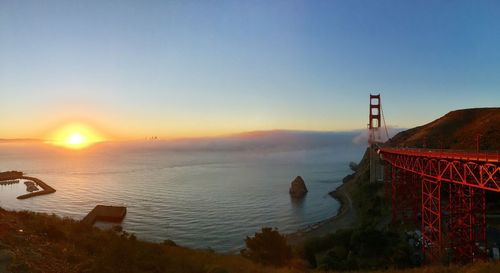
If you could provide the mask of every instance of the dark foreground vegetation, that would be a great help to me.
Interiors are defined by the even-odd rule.
[[[27,212],[11,212],[0,209],[0,272],[119,272],[198,272],[202,273],[247,272],[283,272],[325,272],[308,266],[308,262],[301,259],[303,255],[322,268],[352,268],[351,263],[360,269],[380,266],[396,268],[398,264],[407,262],[397,250],[398,246],[393,244],[394,234],[381,234],[376,231],[345,230],[318,240],[307,243],[302,250],[292,250],[291,256],[286,255],[279,266],[268,266],[255,262],[240,255],[224,255],[208,250],[195,250],[175,245],[171,240],[160,244],[141,241],[134,236],[118,229],[105,231],[90,227],[70,219],[63,219],[57,216]],[[427,267],[425,272],[500,272],[500,263],[481,263],[463,267]],[[279,234],[269,229],[264,231],[266,239],[258,240],[262,245],[269,240],[281,240]],[[332,250],[311,259],[311,255],[321,252],[323,247],[332,245],[336,246]],[[405,271],[393,269],[384,272],[421,272],[422,268]],[[265,263],[266,258],[274,259],[273,253],[269,253],[261,262]],[[270,248],[255,247],[254,251],[266,251]],[[277,255],[282,255],[280,247]],[[385,257],[381,261],[376,257]],[[396,266],[386,266],[392,263]],[[281,241],[282,246],[287,242]]]
[[[415,251],[397,233],[393,232],[381,231],[373,229],[348,229],[344,230],[340,230],[333,234],[322,237],[309,240],[304,244],[301,255],[314,267],[324,270],[367,270],[397,268],[406,268],[418,265],[418,258],[414,256]]]
[[[134,235],[117,229],[105,231],[94,228],[74,220],[55,216],[28,212],[11,212],[0,209],[0,272],[139,272],[219,272],[301,272],[293,269],[277,269],[273,267],[265,267],[239,255],[222,255],[209,250],[196,250],[178,246],[170,240],[163,243],[151,243],[138,240]]]

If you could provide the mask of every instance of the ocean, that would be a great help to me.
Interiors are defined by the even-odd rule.
[[[181,245],[196,248],[209,248],[223,252],[236,251],[244,246],[244,239],[265,227],[276,227],[282,232],[291,232],[335,215],[340,204],[327,193],[340,185],[343,177],[351,172],[347,163],[360,160],[366,146],[353,141],[359,133],[278,132],[247,134],[224,138],[169,141],[138,141],[101,143],[86,149],[74,151],[34,142],[27,143],[9,142],[0,143],[0,170],[19,170],[41,179],[58,191],[56,193],[18,201],[15,197],[26,192],[26,186],[22,183],[0,187],[0,207],[11,210],[26,210],[50,213],[81,220],[96,204],[127,206],[127,215],[122,224],[124,230],[135,234],[138,238],[158,242],[169,239]],[[292,199],[288,192],[291,181],[298,175],[302,176],[309,190],[305,198],[298,200]]]

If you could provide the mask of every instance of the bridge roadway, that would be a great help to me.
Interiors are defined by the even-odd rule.
[[[500,162],[500,151],[485,151],[475,152],[463,150],[432,149],[403,148],[380,148],[381,153],[389,153],[405,155],[425,157],[435,158],[442,159],[451,159],[465,161],[488,162]]]
[[[440,181],[465,185],[486,190],[500,192],[500,152],[476,152],[453,150],[420,149],[404,148],[390,148],[382,147],[377,151],[382,155],[382,159],[395,167],[421,175],[425,177]]]

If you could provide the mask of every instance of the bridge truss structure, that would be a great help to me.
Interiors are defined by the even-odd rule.
[[[485,191],[491,191],[500,192],[500,153],[467,152],[463,151],[395,148],[379,148],[378,152],[384,162],[384,180],[386,184],[386,194],[391,197],[393,222],[399,222],[420,224],[422,235],[422,250],[425,260],[430,262],[440,259],[445,252],[455,261],[470,262],[487,257],[486,216],[486,208]]]

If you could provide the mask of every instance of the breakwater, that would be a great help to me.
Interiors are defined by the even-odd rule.
[[[56,190],[45,183],[41,180],[37,178],[33,177],[26,176],[22,176],[21,179],[31,180],[32,181],[43,189],[42,191],[33,192],[26,194],[18,196],[17,199],[25,199],[33,197],[42,195],[49,194],[56,192]]]
[[[17,171],[7,171],[5,172],[0,172],[0,185],[6,185],[18,183],[21,179],[28,180],[35,184],[43,189],[42,191],[38,191],[34,192],[36,187],[32,184],[30,188],[30,183],[25,183],[30,193],[18,196],[17,199],[25,199],[36,196],[48,194],[56,192],[56,190],[41,180],[35,177],[25,176],[23,172]]]

